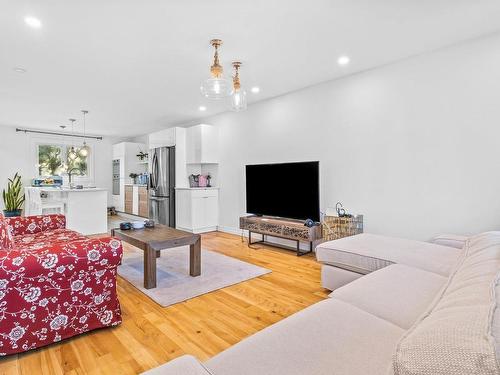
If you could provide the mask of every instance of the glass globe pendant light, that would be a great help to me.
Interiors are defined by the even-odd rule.
[[[80,149],[78,153],[79,155],[80,156],[84,158],[88,156],[89,152],[89,147],[86,143],[86,137],[85,139],[86,133],[86,116],[88,113],[88,111],[86,110],[81,110],[81,111],[83,114],[83,120],[84,130],[83,134],[84,138],[83,145]]]
[[[68,153],[68,158],[73,161],[77,159],[78,157],[78,155],[74,146],[74,144],[73,144],[70,149]],[[71,122],[72,132],[73,137],[74,135],[74,122],[77,120],[75,119],[69,119],[69,121]]]
[[[231,95],[232,91],[231,85],[229,81],[223,77],[223,67],[219,64],[218,48],[222,45],[222,40],[218,39],[212,39],[211,44],[215,50],[213,63],[210,69],[210,78],[203,82],[200,89],[202,95],[209,99],[221,99]]]
[[[235,74],[233,77],[233,92],[230,99],[231,103],[231,109],[236,112],[246,110],[247,107],[246,92],[245,90],[241,88],[241,85],[239,77],[239,69],[243,63],[236,61],[231,64],[235,70]]]

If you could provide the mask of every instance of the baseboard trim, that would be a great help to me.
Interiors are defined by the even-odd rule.
[[[230,234],[232,234],[240,236],[242,235],[242,231],[245,237],[248,237],[248,231],[239,229],[239,228],[223,226],[218,226],[217,229],[218,231]]]

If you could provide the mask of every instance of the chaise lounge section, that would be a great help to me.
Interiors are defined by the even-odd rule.
[[[99,328],[121,324],[121,312],[116,293],[116,272],[122,256],[122,247],[121,242],[110,237],[92,239],[65,228],[65,217],[61,215],[54,215],[6,218],[0,215],[0,355],[9,355],[37,348],[86,332]]]
[[[454,266],[463,253],[462,249],[466,239],[458,236],[440,236],[432,243],[364,233],[353,236],[347,237],[332,241],[325,242],[317,246],[316,253],[317,260],[322,264],[322,286],[330,290],[334,290],[365,275],[393,264],[404,264],[446,277],[449,276]],[[456,247],[448,246],[453,243]],[[447,246],[440,245],[444,242]],[[452,237],[455,241],[451,242]]]
[[[500,374],[497,349],[500,342],[500,311],[496,308],[498,292],[497,282],[500,269],[500,232],[488,232],[467,239],[462,249],[448,247],[439,256],[443,263],[432,264],[433,270],[424,269],[420,261],[415,268],[410,264],[397,264],[393,258],[390,264],[361,277],[335,290],[328,299],[311,306],[247,338],[202,364],[193,357],[184,356],[148,372],[147,375],[197,374],[210,375],[283,375],[389,375],[441,375]],[[414,248],[414,254],[429,251],[426,245],[421,249]]]

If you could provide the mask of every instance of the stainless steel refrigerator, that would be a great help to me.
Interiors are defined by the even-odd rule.
[[[162,147],[150,150],[149,177],[149,218],[157,223],[163,224],[175,228],[175,147]]]

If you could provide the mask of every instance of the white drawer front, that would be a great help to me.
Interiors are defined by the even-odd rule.
[[[198,189],[196,190],[191,190],[191,195],[193,198],[208,197],[217,197],[218,195],[218,190],[212,189]]]

